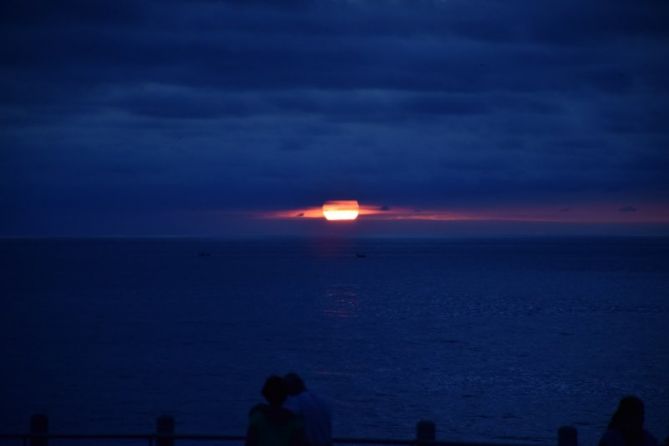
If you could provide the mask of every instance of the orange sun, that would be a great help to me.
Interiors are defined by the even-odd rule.
[[[322,210],[324,218],[329,221],[351,221],[356,219],[359,214],[359,203],[355,200],[337,200],[335,201],[328,201],[322,205]]]

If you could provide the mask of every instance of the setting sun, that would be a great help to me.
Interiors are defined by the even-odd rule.
[[[329,201],[323,204],[322,208],[323,216],[329,221],[348,221],[355,220],[359,214],[359,203],[355,200],[338,200],[336,201]]]

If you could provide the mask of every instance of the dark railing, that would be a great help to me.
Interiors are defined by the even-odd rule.
[[[131,434],[79,434],[49,433],[48,416],[39,414],[31,416],[30,423],[30,432],[21,434],[0,434],[0,442],[14,441],[24,446],[48,446],[50,440],[89,441],[83,444],[89,446],[93,441],[106,442],[114,441],[119,442],[144,442],[150,446],[174,446],[177,441],[185,442],[244,442],[245,437],[237,435],[203,434],[176,434],[174,418],[170,416],[157,417],[155,433]],[[333,444],[381,445],[404,446],[527,446],[527,443],[516,443],[512,444],[448,441],[436,441],[436,426],[432,421],[422,420],[416,424],[416,437],[412,439],[352,438],[333,438]],[[576,427],[564,426],[558,429],[557,446],[578,446]]]

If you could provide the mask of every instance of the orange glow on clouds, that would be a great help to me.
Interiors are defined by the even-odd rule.
[[[420,210],[408,208],[392,208],[374,205],[363,205],[354,200],[327,201],[322,207],[315,207],[268,212],[259,214],[260,218],[275,219],[320,219],[324,218],[330,221],[354,220],[360,217],[371,220],[417,220],[450,221],[476,219],[464,214],[457,214],[453,212],[434,210]]]
[[[330,201],[319,207],[262,212],[255,216],[266,219],[312,219],[345,220],[349,221],[362,219],[380,221],[492,221],[585,224],[610,223],[669,223],[669,206],[664,204],[648,203],[635,207],[609,203],[596,203],[571,207],[557,206],[538,206],[456,210],[448,210],[436,208],[428,208],[390,207],[377,205],[361,204],[353,200],[346,201]],[[357,214],[355,209],[357,204]]]
[[[355,200],[339,200],[335,201],[329,201],[323,204],[322,209],[322,214],[325,219],[329,221],[351,221],[356,219],[359,214],[359,203]]]

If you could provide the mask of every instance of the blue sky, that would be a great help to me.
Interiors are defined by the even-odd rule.
[[[282,221],[257,215],[316,206],[329,199],[356,199],[369,206],[475,216],[476,222],[357,222],[361,234],[453,234],[526,233],[650,234],[669,233],[669,26],[669,7],[665,1],[580,0],[465,0],[125,1],[9,1],[0,5],[1,40],[0,97],[0,236],[181,235],[317,234],[331,230],[321,222]]]

